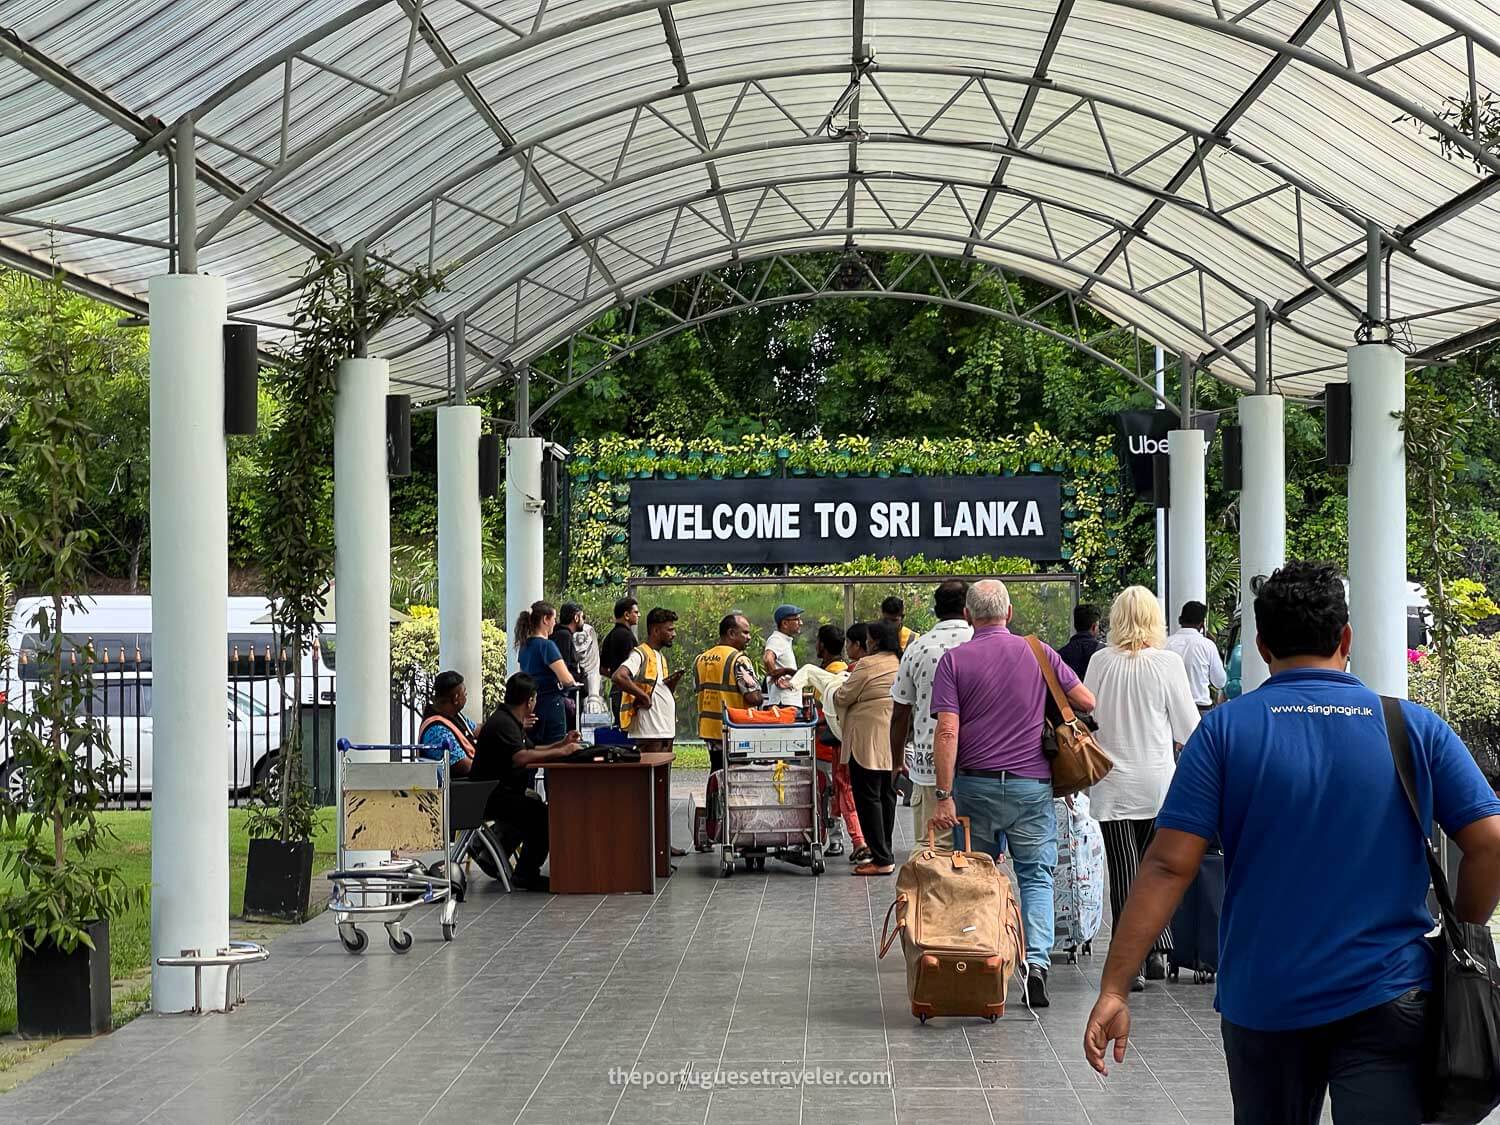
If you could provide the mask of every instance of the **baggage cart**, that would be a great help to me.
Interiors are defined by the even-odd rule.
[[[823,872],[824,817],[820,799],[820,777],[816,767],[814,722],[772,723],[735,723],[726,712],[724,719],[725,766],[720,776],[717,799],[721,802],[720,872],[727,877],[733,873],[737,859],[743,861],[746,870],[764,870],[767,855],[810,869],[815,875]]]
[[[449,762],[422,757],[422,747],[414,745],[360,745],[341,738],[337,745],[336,764],[338,800],[336,869],[327,876],[334,883],[329,906],[334,915],[340,939],[348,953],[361,954],[369,942],[360,922],[383,924],[392,950],[403,954],[411,948],[414,936],[403,927],[410,912],[423,905],[439,905],[443,940],[454,940],[458,898],[446,873],[429,874],[418,857],[435,852],[448,855],[451,838]],[[391,852],[390,861],[373,864],[351,864],[349,852]],[[384,756],[381,760],[349,761],[349,751],[377,751]]]

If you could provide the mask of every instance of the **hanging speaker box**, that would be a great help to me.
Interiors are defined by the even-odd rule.
[[[1225,427],[1221,431],[1223,458],[1223,479],[1225,489],[1229,491],[1241,491],[1243,486],[1243,436],[1241,426],[1236,425]]]
[[[501,457],[499,436],[495,434],[484,434],[479,437],[478,460],[479,494],[483,498],[493,498],[499,494],[499,473]]]
[[[1166,509],[1170,507],[1170,459],[1168,455],[1159,454],[1152,457],[1153,483],[1153,506],[1159,509]]]
[[[1331,466],[1348,466],[1352,459],[1352,397],[1350,383],[1329,383],[1325,389],[1325,439],[1327,463]]]
[[[233,323],[223,325],[225,397],[224,402],[224,428],[226,435],[235,434],[246,435],[253,434],[257,431],[258,381],[258,336],[256,325]]]
[[[411,399],[409,395],[391,394],[386,396],[386,416],[388,472],[391,477],[411,476]]]

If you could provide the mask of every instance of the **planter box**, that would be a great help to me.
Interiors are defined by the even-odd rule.
[[[46,943],[40,949],[22,952],[16,966],[17,1030],[24,1038],[89,1037],[110,1032],[112,1024],[109,930],[108,920],[96,920],[86,927],[95,949],[81,944],[70,954]]]
[[[272,839],[253,839],[249,842],[243,914],[247,916],[263,917],[300,922],[306,919],[308,912],[314,852],[312,841],[286,843]]]

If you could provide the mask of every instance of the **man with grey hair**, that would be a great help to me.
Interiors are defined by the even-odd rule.
[[[956,824],[960,815],[970,818],[974,846],[999,856],[999,835],[1005,834],[1016,872],[1025,926],[1028,1000],[1032,1007],[1048,1006],[1046,983],[1054,934],[1053,869],[1058,858],[1050,763],[1042,752],[1042,734],[1047,695],[1046,681],[1025,637],[1009,632],[1012,609],[1009,592],[1001,581],[986,579],[969,587],[965,611],[974,629],[973,639],[943,654],[934,677],[930,708],[937,721],[934,750],[937,804],[933,822],[942,829]],[[1094,709],[1095,698],[1050,646],[1042,648],[1071,704],[1081,712]]]

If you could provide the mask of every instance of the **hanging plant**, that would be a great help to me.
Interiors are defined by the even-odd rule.
[[[315,644],[333,570],[332,484],[333,420],[339,362],[362,353],[365,342],[441,285],[441,272],[419,270],[394,277],[382,266],[367,266],[362,285],[356,286],[349,272],[310,265],[292,323],[298,332],[267,375],[268,389],[287,405],[265,442],[264,517],[259,538],[263,574],[273,605],[272,617],[280,647],[294,667],[291,715],[268,791],[262,791],[251,808],[248,827],[251,837],[273,837],[287,843],[311,840],[315,813],[306,784],[301,741],[301,659]]]

